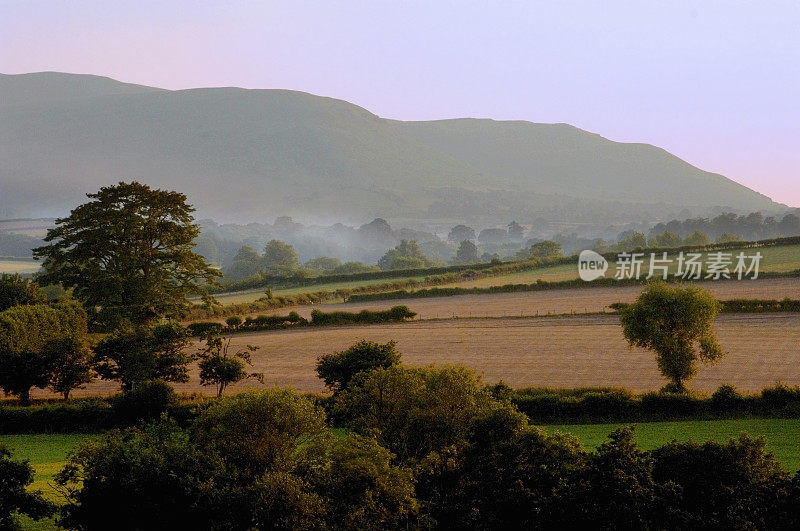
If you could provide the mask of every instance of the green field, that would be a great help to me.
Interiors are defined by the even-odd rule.
[[[272,293],[274,297],[285,296],[291,296],[303,293],[311,293],[325,291],[331,291],[351,289],[368,286],[387,284],[409,280],[421,281],[425,279],[425,276],[399,276],[395,278],[385,278],[344,282],[325,283],[306,286],[278,289],[273,289]],[[228,293],[222,293],[216,294],[213,296],[223,304],[229,304],[248,303],[253,302],[265,295],[266,288],[259,288],[250,290]]]
[[[57,492],[53,487],[54,477],[65,465],[68,452],[92,435],[84,434],[23,434],[19,435],[0,435],[0,444],[7,446],[13,451],[12,458],[16,460],[28,460],[33,467],[35,472],[34,481],[29,488],[33,490],[41,490],[46,497],[57,504],[62,502]],[[53,518],[36,522],[26,518],[21,518],[22,529],[43,530],[61,529],[55,525]]]
[[[767,442],[767,450],[773,452],[786,471],[793,472],[800,470],[800,419],[739,419],[733,420],[654,422],[637,424],[635,430],[636,441],[643,449],[652,449],[669,442],[674,439],[680,441],[692,440],[697,441],[713,440],[723,442],[738,435],[742,432],[746,432],[752,436],[764,436]],[[606,440],[606,436],[615,429],[632,424],[557,425],[543,426],[549,431],[561,431],[575,435],[588,450],[594,448]]]
[[[576,264],[563,264],[561,265],[538,268],[515,272],[497,276],[447,284],[446,287],[481,287],[500,286],[508,284],[532,284],[539,280],[553,282],[572,280],[579,278]],[[800,245],[766,247],[755,249],[729,250],[723,252],[730,253],[735,257],[739,252],[744,252],[748,257],[759,251],[762,255],[759,269],[759,273],[783,273],[800,270]],[[649,264],[649,255],[647,255],[642,267],[642,275],[647,276]],[[616,262],[610,262],[606,277],[613,276],[616,266]],[[670,267],[670,274],[674,274],[677,269],[677,261]],[[703,262],[707,262],[708,253],[704,253]]]
[[[0,260],[0,273],[13,273],[28,274],[37,272],[41,266],[40,262],[29,260]]]

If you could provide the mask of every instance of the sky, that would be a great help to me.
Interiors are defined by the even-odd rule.
[[[468,117],[568,123],[619,142],[650,142],[705,170],[719,173],[784,203],[800,208],[800,1],[737,0],[525,1],[301,1],[109,1],[0,0],[0,72],[8,74],[44,71],[98,74],[129,82],[174,89],[214,86],[293,89],[348,100],[386,118],[417,120]]]

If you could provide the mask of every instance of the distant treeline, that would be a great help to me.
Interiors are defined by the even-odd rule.
[[[745,215],[737,215],[733,213],[725,213],[713,218],[690,218],[682,221],[675,219],[666,223],[659,223],[652,228],[649,233],[650,238],[668,232],[672,232],[684,238],[696,232],[703,233],[714,239],[726,234],[733,235],[745,240],[758,240],[800,235],[800,216],[790,213],[779,219],[771,216],[766,217],[758,212]]]

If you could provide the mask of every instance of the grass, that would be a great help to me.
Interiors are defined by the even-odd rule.
[[[30,260],[0,260],[0,273],[12,273],[28,274],[37,272],[41,266],[42,263]]]
[[[385,278],[343,282],[337,282],[294,287],[290,288],[276,289],[272,289],[272,293],[274,297],[291,296],[302,294],[326,291],[347,290],[356,288],[404,281],[408,280],[423,281],[426,276],[397,276],[399,277],[387,279]],[[248,303],[253,302],[265,296],[266,288],[259,288],[250,290],[228,293],[222,293],[214,294],[214,297],[221,303],[226,305],[231,304]]]
[[[62,502],[57,492],[53,487],[54,477],[65,465],[68,452],[92,435],[86,434],[22,434],[20,435],[0,435],[0,444],[7,446],[13,451],[12,458],[16,460],[28,460],[34,469],[34,482],[28,487],[32,490],[41,490],[45,497],[56,503]],[[38,530],[53,530],[60,529],[55,523],[54,518],[46,519],[37,522],[23,516],[20,520],[23,529]]]
[[[767,442],[767,450],[772,452],[785,469],[792,473],[800,469],[800,419],[737,419],[731,420],[656,422],[636,424],[635,433],[636,440],[641,447],[648,450],[661,446],[673,440],[682,441],[693,440],[697,442],[709,440],[724,442],[744,431],[753,436],[763,436]],[[614,430],[631,424],[592,424],[588,425],[548,425],[544,427],[550,431],[561,431],[576,436],[587,449],[594,448],[606,440],[606,436]]]

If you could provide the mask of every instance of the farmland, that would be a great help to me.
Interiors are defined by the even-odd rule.
[[[0,273],[12,273],[29,274],[37,272],[41,266],[40,262],[29,260],[4,260],[0,259]]]
[[[346,348],[360,338],[382,342],[396,339],[405,363],[418,366],[433,364],[460,364],[476,369],[489,384],[502,380],[514,387],[543,386],[562,388],[586,386],[626,387],[638,392],[657,390],[666,383],[657,368],[652,353],[639,349],[630,349],[623,337],[617,315],[598,315],[540,317],[449,319],[429,320],[387,325],[313,328],[233,335],[232,346],[256,345],[261,347],[254,355],[254,369],[265,374],[266,386],[289,386],[301,391],[324,391],[323,385],[314,372],[318,355]],[[702,368],[691,388],[710,393],[725,382],[743,391],[756,391],[780,381],[789,384],[800,383],[800,351],[796,345],[800,333],[800,314],[724,314],[718,318],[715,326],[720,342],[728,354],[716,365]],[[118,384],[100,381],[75,392],[75,396],[97,394],[108,395],[118,391]],[[177,391],[210,393],[212,389],[199,387],[195,373],[190,384],[176,384]],[[231,392],[258,385],[249,383],[232,388]]]
[[[510,284],[531,284],[538,281],[557,282],[578,279],[577,264],[571,263],[531,268],[525,270],[442,284],[443,287],[480,288]],[[762,255],[759,271],[763,273],[786,273],[800,270],[800,244],[757,248]],[[393,279],[373,279],[286,288],[278,288],[271,290],[274,296],[289,296],[310,292],[344,290],[390,283]],[[256,300],[264,295],[265,288],[236,292],[216,294],[216,298],[223,304],[248,303]],[[425,276],[403,276],[403,272],[399,271],[395,281],[407,280],[424,281]],[[736,255],[739,251],[749,255],[755,254],[756,249],[725,251]],[[617,264],[610,262],[608,276],[612,276]],[[671,275],[675,273],[677,265],[673,264],[670,270]],[[642,273],[647,274],[647,264],[645,263]],[[757,295],[761,298],[768,298],[768,295]]]
[[[621,286],[617,287],[588,287],[540,291],[424,298],[414,298],[356,303],[318,305],[313,307],[298,307],[294,309],[308,319],[313,308],[329,311],[335,310],[358,311],[362,309],[386,309],[396,305],[406,305],[419,314],[418,319],[428,319],[458,317],[479,317],[528,316],[573,313],[590,313],[608,311],[608,305],[618,302],[632,302],[641,291],[642,286]],[[800,299],[800,280],[793,278],[708,282],[697,283],[702,287],[707,288],[719,299],[750,298],[775,299],[791,298]],[[287,313],[286,308],[263,313]]]

